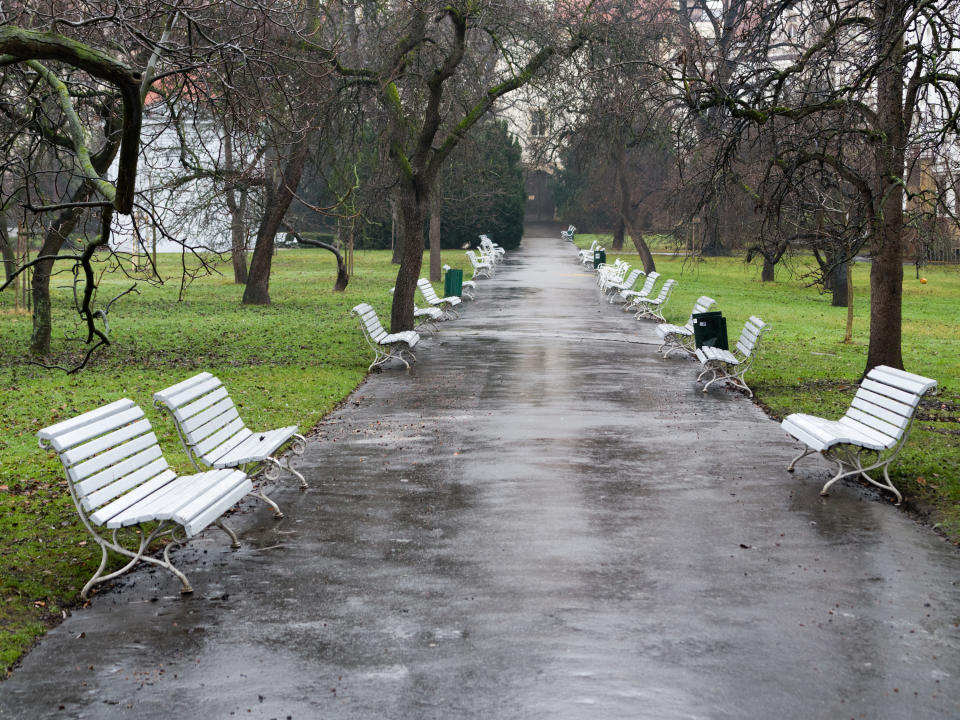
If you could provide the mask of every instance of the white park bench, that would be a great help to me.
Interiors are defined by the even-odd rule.
[[[576,227],[571,224],[566,230],[561,231],[561,238],[570,242],[573,242],[575,237]]]
[[[80,593],[85,601],[91,586],[117,577],[142,562],[165,568],[180,579],[183,594],[193,592],[185,574],[172,564],[169,552],[214,523],[230,536],[233,547],[240,547],[236,534],[222,522],[222,515],[252,490],[252,482],[242,470],[218,469],[178,477],[165,461],[149,421],[133,400],[123,399],[41,430],[37,434],[41,448],[55,450],[66,473],[69,490],[83,524],[100,547],[102,555],[99,567]],[[110,551],[121,556],[127,561],[120,569],[105,574]],[[170,540],[160,558],[147,554],[153,544],[162,537]]]
[[[625,301],[624,310],[631,312],[635,310],[637,302],[642,298],[647,297],[652,293],[653,288],[660,276],[659,272],[653,271],[646,276],[644,283],[639,291],[628,289],[622,290],[615,295]]]
[[[424,298],[430,306],[441,309],[448,317],[456,318],[460,316],[454,308],[462,302],[461,298],[456,296],[450,296],[442,298],[438,297],[430,281],[426,278],[420,278],[417,282],[417,286]]]
[[[290,443],[293,456],[302,456],[306,446],[305,438],[297,432],[298,427],[294,425],[263,432],[254,432],[247,428],[228,392],[219,379],[208,372],[203,372],[153,394],[154,406],[167,412],[173,419],[184,450],[195,468],[236,468],[253,477],[263,470],[264,478],[273,483],[284,468],[299,480],[301,489],[306,489],[308,485],[303,475],[293,468],[289,456],[278,456],[281,448]],[[273,509],[275,517],[282,518],[283,514],[275,502],[268,497],[258,481],[251,495],[263,501]]]
[[[503,247],[495,243],[485,234],[480,234],[480,244],[479,249],[482,255],[487,255],[491,257],[494,262],[502,262],[506,252]]]
[[[639,278],[645,276],[645,272],[640,269],[632,269],[626,277],[626,278],[616,282],[607,283],[605,290],[611,297],[610,302],[612,303],[615,296],[619,292],[632,289]]]
[[[392,358],[399,359],[409,369],[411,364],[403,357],[403,353],[408,353],[415,362],[417,360],[411,349],[421,340],[419,334],[415,331],[403,331],[391,334],[384,329],[374,309],[368,303],[362,303],[352,308],[352,312],[360,318],[362,331],[366,340],[375,353],[375,358],[368,368],[368,372],[382,365]]]
[[[725,349],[707,346],[695,349],[695,354],[701,365],[701,371],[697,379],[698,383],[708,374],[713,375],[703,388],[704,393],[715,382],[726,382],[744,390],[752,397],[753,393],[746,383],[744,377],[751,365],[760,338],[770,327],[759,318],[752,315],[745,324],[735,347],[737,354]]]
[[[579,249],[577,260],[582,264],[592,264],[594,256],[594,251],[604,249],[599,245],[599,241],[595,239],[591,242],[591,246],[587,249]]]
[[[465,253],[469,260],[472,268],[472,275],[471,280],[475,281],[479,279],[492,277],[495,271],[494,265],[495,261],[489,258],[485,259],[481,259],[474,251],[469,250]]]
[[[656,297],[639,297],[634,305],[637,310],[636,315],[636,319],[650,319],[662,322],[666,322],[663,314],[663,309],[667,303],[677,283],[675,279],[667,279],[661,287],[660,291]]]
[[[693,315],[707,312],[715,305],[715,301],[707,296],[701,296],[696,301],[687,324],[682,326],[666,323],[658,324],[655,330],[662,343],[657,350],[668,358],[672,352],[679,352],[691,356],[695,355],[695,343],[694,336]]]
[[[427,332],[434,336],[439,330],[437,323],[446,319],[443,312],[440,309],[432,307],[421,307],[414,303],[414,317],[415,325],[414,330],[419,334]],[[395,295],[395,287],[392,287],[389,291],[391,295]],[[444,271],[450,269],[450,265],[443,265]]]
[[[836,421],[805,414],[791,414],[782,421],[782,429],[807,446],[803,453],[793,459],[787,469],[793,473],[796,461],[816,452],[837,464],[837,474],[822,487],[821,495],[826,495],[833,484],[845,477],[862,475],[866,480],[876,486],[894,493],[899,505],[903,497],[890,480],[888,468],[907,440],[916,410],[923,395],[938,385],[935,380],[886,366],[876,366],[867,373],[845,415]],[[884,482],[879,482],[867,473],[880,468],[883,472]],[[865,452],[872,461],[864,465],[862,456]]]
[[[600,263],[596,269],[596,283],[604,292],[609,282],[621,282],[629,270],[630,264],[621,259],[617,259],[612,263]]]

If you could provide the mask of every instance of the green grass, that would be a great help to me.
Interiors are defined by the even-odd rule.
[[[808,286],[809,259],[797,258],[777,268],[775,283],[761,283],[759,264],[748,266],[738,257],[703,260],[659,255],[654,258],[661,276],[679,281],[666,310],[667,321],[684,324],[697,297],[709,294],[727,319],[729,339],[734,343],[747,317],[755,314],[771,325],[747,379],[760,405],[777,420],[792,412],[806,412],[828,417],[840,417],[848,407],[866,363],[869,315],[869,264],[854,265],[855,309],[853,343],[843,344],[847,308],[831,306],[831,298]],[[903,307],[903,361],[907,370],[938,380],[937,392],[923,401],[907,445],[892,467],[891,477],[912,506],[955,540],[960,538],[960,337],[957,318],[960,295],[960,266],[927,266],[920,271],[929,282],[920,284],[912,267],[905,267]],[[637,266],[638,256],[609,254],[608,263],[620,257]],[[588,248],[591,238],[577,237],[577,244]]]
[[[124,396],[137,401],[151,419],[168,461],[180,472],[192,471],[171,422],[152,407],[152,393],[204,369],[223,379],[248,426],[264,428],[295,424],[307,432],[362,381],[372,356],[349,309],[362,300],[371,303],[388,325],[391,288],[397,273],[387,251],[356,252],[354,274],[345,293],[332,293],[336,265],[330,252],[318,251],[281,251],[274,259],[270,307],[241,306],[242,287],[233,283],[230,265],[220,266],[223,274],[195,280],[179,303],[178,255],[160,256],[161,274],[171,279],[160,288],[140,283],[139,293],[125,296],[110,308],[111,346],[100,350],[87,368],[73,376],[24,362],[32,323],[28,315],[14,312],[11,292],[0,293],[0,428],[0,568],[0,668],[8,668],[45,628],[58,621],[64,609],[77,605],[79,591],[99,563],[99,549],[80,525],[56,455],[39,450],[34,433],[41,428]],[[82,343],[63,339],[80,334],[71,316],[69,290],[54,290],[54,362],[72,365],[83,355]],[[107,275],[99,294],[103,302],[128,288],[132,282],[120,275]],[[462,252],[451,251],[443,260],[461,269],[467,262]],[[65,285],[68,279],[59,275],[51,285]]]
[[[386,318],[396,270],[385,251],[357,252],[356,271],[345,294],[331,292],[335,271],[332,255],[322,251],[282,251],[275,259],[271,285],[272,307],[243,307],[239,302],[242,290],[229,277],[217,276],[196,280],[180,303],[176,279],[159,288],[147,286],[117,302],[110,312],[112,346],[99,353],[89,367],[73,377],[24,363],[24,353],[30,333],[30,317],[13,312],[10,292],[0,294],[0,428],[0,586],[0,667],[8,668],[62,612],[78,603],[78,592],[97,566],[100,551],[79,525],[57,458],[38,449],[34,433],[42,427],[124,396],[137,400],[151,418],[168,460],[181,472],[191,471],[170,422],[151,407],[151,393],[205,369],[214,372],[227,384],[247,423],[256,428],[297,423],[307,431],[362,380],[371,357],[349,308],[366,299]],[[658,271],[680,282],[666,313],[671,321],[685,321],[695,298],[704,293],[716,298],[734,335],[749,314],[759,315],[773,327],[748,378],[760,401],[775,417],[799,410],[837,416],[845,410],[866,360],[867,266],[856,266],[856,319],[854,345],[841,345],[846,312],[804,285],[801,266],[778,268],[777,283],[760,283],[758,269],[733,258],[699,262],[657,255]],[[941,393],[924,407],[914,435],[894,469],[895,481],[911,500],[928,503],[954,539],[960,535],[960,347],[955,318],[960,282],[958,269],[926,268],[927,285],[905,278],[904,357],[907,369],[939,379]],[[69,293],[62,289],[55,292],[55,360],[66,363],[81,356],[80,343],[63,340],[66,333],[78,334],[69,313]],[[108,275],[100,295],[106,299],[129,287],[129,279]],[[163,273],[175,278],[179,257],[160,257]],[[463,268],[464,254],[452,251],[444,261]],[[578,244],[588,245],[591,237],[577,235]]]

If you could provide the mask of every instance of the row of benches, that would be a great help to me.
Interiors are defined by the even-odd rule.
[[[906,442],[917,409],[923,396],[938,385],[935,380],[886,366],[877,366],[870,370],[861,383],[849,409],[838,421],[805,414],[791,414],[782,421],[782,429],[807,447],[788,464],[788,471],[793,472],[796,462],[809,455],[818,453],[836,464],[836,474],[822,487],[821,494],[827,494],[831,486],[845,477],[862,477],[872,484],[894,494],[899,505],[903,498],[889,477],[889,466]],[[701,367],[697,382],[709,377],[703,388],[704,393],[714,382],[724,382],[753,395],[745,380],[759,342],[769,326],[756,316],[751,316],[744,326],[733,351],[714,347],[695,347],[694,316],[712,309],[716,302],[708,296],[701,296],[695,303],[687,323],[683,326],[662,322],[655,327],[661,343],[658,349],[666,358],[675,352],[699,360]],[[612,290],[624,298],[649,296],[658,276],[654,271],[650,273],[640,291],[630,290],[644,271],[634,270],[627,276],[628,266],[619,259],[612,264],[598,266],[598,283],[605,292]],[[595,246],[577,255],[582,263],[588,254],[592,259]],[[668,280],[660,296],[669,296]],[[637,317],[657,317],[648,310]],[[870,475],[874,471],[882,471],[883,479]],[[660,311],[666,302],[657,304]]]
[[[229,535],[232,548],[240,545],[237,536],[223,521],[223,515],[245,496],[252,496],[268,505],[277,519],[284,515],[265,490],[285,469],[298,479],[302,490],[309,485],[290,462],[305,452],[306,442],[295,425],[257,433],[246,427],[230,395],[219,379],[206,371],[154,394],[154,405],[171,415],[184,450],[197,472],[179,476],[167,463],[148,418],[133,400],[125,398],[38,431],[39,447],[56,452],[66,474],[69,490],[83,525],[101,548],[101,563],[80,594],[86,600],[92,587],[115,578],[143,562],[167,569],[180,580],[182,593],[193,592],[187,576],[171,562],[170,551],[213,524]],[[362,318],[365,334],[378,355],[370,369],[393,357],[401,357],[420,340],[417,331],[387,334],[370,305],[360,304],[352,310]],[[453,312],[460,297],[438,298],[428,280],[422,278],[418,285],[429,305],[427,316],[434,321]],[[504,252],[483,235],[480,255],[472,258],[488,277],[493,272],[485,263],[498,261]],[[110,552],[126,560],[120,568],[107,573]],[[160,558],[150,554],[156,541],[166,541]]]

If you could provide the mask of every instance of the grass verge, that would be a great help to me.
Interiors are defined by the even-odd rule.
[[[30,314],[14,311],[12,292],[0,293],[0,428],[0,534],[0,668],[7,670],[42,632],[79,601],[79,591],[99,564],[100,550],[79,523],[56,455],[39,450],[34,435],[38,429],[125,396],[137,401],[149,416],[168,461],[179,472],[193,471],[169,419],[152,408],[152,393],[204,369],[223,379],[248,426],[264,428],[295,424],[307,432],[362,381],[372,356],[349,309],[361,301],[370,302],[387,323],[396,270],[387,251],[356,252],[354,275],[345,293],[332,293],[336,267],[331,253],[320,250],[290,250],[275,256],[271,281],[272,306],[241,306],[242,286],[234,285],[229,264],[220,267],[228,276],[215,275],[195,281],[178,303],[179,255],[159,256],[161,275],[174,279],[157,288],[144,284],[114,304],[109,313],[112,345],[98,353],[87,368],[73,376],[27,364],[24,357],[31,331]],[[55,325],[52,362],[70,366],[82,357],[82,343],[64,339],[82,335],[69,310],[72,292],[61,287],[53,291]],[[132,282],[119,274],[105,276],[97,307],[129,287]],[[462,252],[451,251],[443,260],[461,269],[467,262]],[[66,283],[58,275],[52,286]]]
[[[773,327],[766,335],[747,379],[757,402],[776,420],[796,411],[834,418],[843,414],[849,406],[866,363],[869,316],[869,263],[856,263],[854,270],[854,342],[843,344],[847,309],[831,306],[831,298],[808,286],[812,259],[799,257],[777,266],[775,283],[761,283],[759,265],[747,266],[741,256],[703,260],[657,254],[656,267],[663,277],[679,281],[666,310],[667,321],[684,324],[697,297],[704,294],[714,298],[727,319],[729,340],[734,343],[747,317],[757,315]],[[960,539],[960,340],[957,311],[960,294],[960,266],[927,266],[922,269],[925,285],[915,278],[913,266],[905,267],[903,303],[903,359],[907,370],[938,380],[938,390],[922,402],[908,442],[891,469],[891,478],[907,499],[905,506],[944,531],[955,543]],[[609,244],[609,236],[577,235],[576,245],[586,248],[594,238]],[[620,257],[638,266],[637,254],[607,254],[608,263]]]

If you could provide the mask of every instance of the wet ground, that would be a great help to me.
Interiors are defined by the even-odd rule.
[[[136,572],[52,631],[0,687],[0,718],[546,718],[960,718],[960,556],[954,548],[856,484],[840,485],[828,499],[817,494],[830,468],[810,458],[791,476],[784,470],[796,446],[746,398],[724,390],[700,392],[693,362],[659,358],[652,327],[599,302],[591,274],[580,270],[569,243],[529,237],[456,320],[419,348],[415,370],[392,369],[372,377],[318,429],[303,462],[312,489],[300,494],[292,481],[274,494],[288,516],[278,523],[262,505],[234,518],[245,547],[231,552],[215,528],[176,555],[196,588],[195,596],[180,599],[176,580],[165,572]]]

